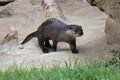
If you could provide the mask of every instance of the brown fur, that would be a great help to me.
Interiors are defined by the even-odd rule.
[[[42,23],[40,27],[39,26],[38,30],[28,35],[25,39],[21,44],[24,44],[34,37],[37,37],[38,39],[38,41],[39,45],[44,53],[48,53],[49,52],[48,48],[52,48],[53,51],[56,51],[57,49],[57,43],[60,42],[67,42],[70,46],[70,50],[71,48],[72,53],[78,53],[78,50],[76,48],[76,36],[81,36],[83,35],[83,31],[81,26],[75,25],[67,25],[62,22],[61,21],[54,18],[50,18],[52,19],[49,19]],[[53,41],[53,45],[51,46],[49,42],[49,40],[52,40]]]

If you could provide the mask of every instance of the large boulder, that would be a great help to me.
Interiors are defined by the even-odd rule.
[[[101,11],[105,12],[108,16],[107,23],[106,21],[106,26],[105,30],[107,38],[107,41],[110,46],[110,49],[113,51],[120,51],[120,0],[87,0],[88,3],[93,6],[97,6]]]

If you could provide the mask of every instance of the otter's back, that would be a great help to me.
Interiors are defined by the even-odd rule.
[[[49,19],[42,23],[44,24],[40,25],[45,27],[52,28],[57,28],[55,29],[59,28],[57,29],[62,28],[63,28],[67,25],[66,24],[59,20],[54,18],[51,18]]]

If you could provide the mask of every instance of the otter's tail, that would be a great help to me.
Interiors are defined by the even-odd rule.
[[[37,31],[33,32],[27,36],[21,44],[23,45],[24,44],[31,40],[33,37],[37,37]]]

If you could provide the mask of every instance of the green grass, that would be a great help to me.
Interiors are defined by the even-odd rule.
[[[0,80],[120,80],[120,67],[117,67],[113,65],[109,66],[106,67],[106,65],[104,61],[96,62],[98,61],[92,62],[91,63],[87,65],[83,65],[79,64],[76,60],[74,64],[73,64],[65,62],[65,66],[63,67],[58,66],[60,65],[56,65],[54,66],[49,68],[45,67],[39,68],[33,68],[29,69],[25,68],[21,68],[16,65],[7,69],[8,70],[2,71],[1,69],[0,74]]]

